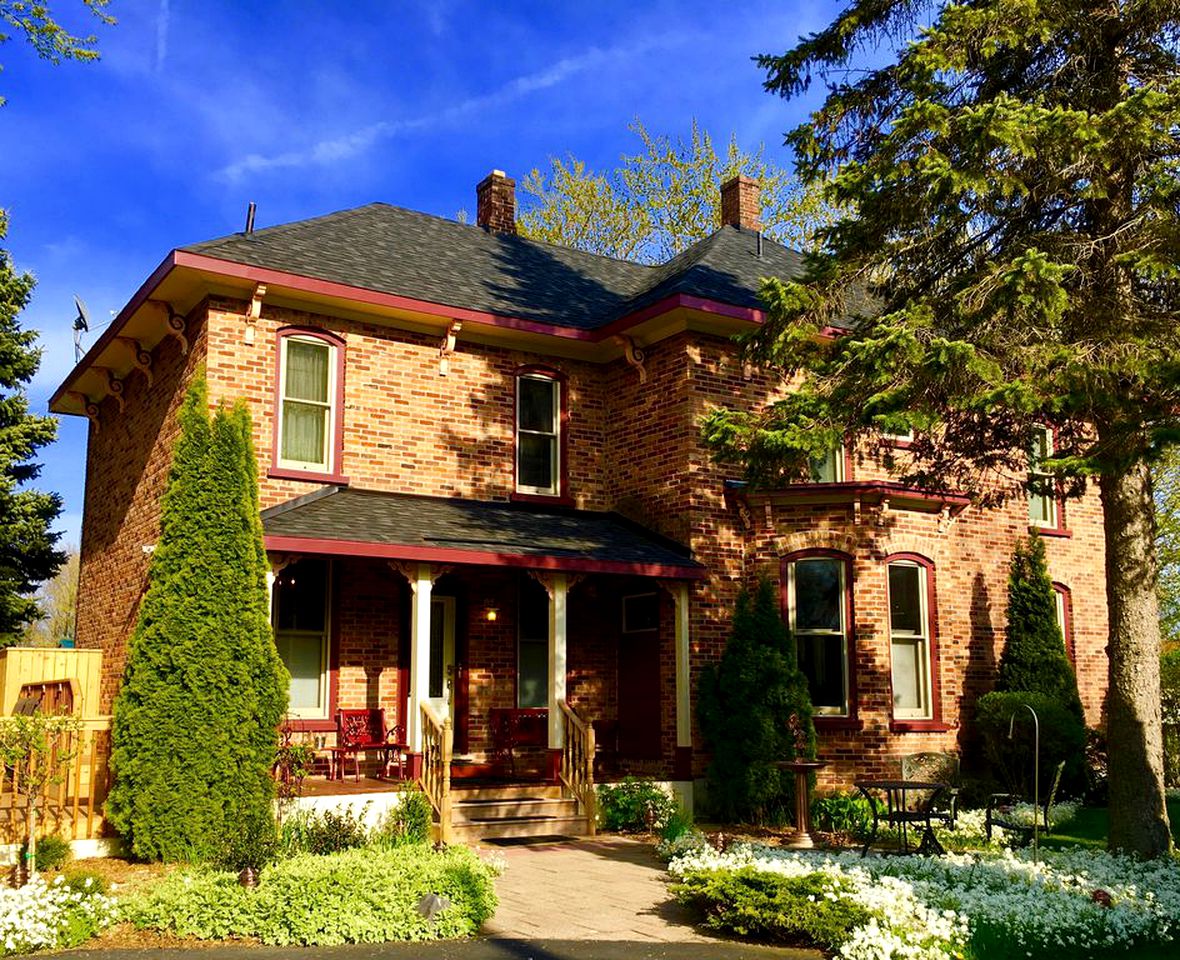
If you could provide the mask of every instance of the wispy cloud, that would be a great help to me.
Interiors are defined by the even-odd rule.
[[[170,23],[170,0],[160,0],[159,11],[156,24],[156,48],[155,69],[158,73],[162,68],[168,53],[168,38]]]
[[[343,136],[321,140],[303,149],[273,154],[251,153],[223,167],[216,175],[220,179],[235,183],[249,175],[274,170],[339,163],[364,152],[381,140],[446,125],[477,112],[510,104],[531,94],[554,87],[576,75],[620,61],[641,56],[656,49],[663,49],[678,43],[681,38],[669,35],[647,39],[640,43],[603,48],[593,47],[576,56],[564,58],[540,70],[518,77],[487,93],[469,97],[448,106],[414,117],[378,121]]]

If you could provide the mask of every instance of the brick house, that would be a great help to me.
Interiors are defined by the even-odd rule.
[[[690,790],[707,765],[692,707],[696,678],[723,650],[735,593],[760,573],[775,579],[812,689],[828,785],[890,770],[902,753],[961,748],[975,698],[991,688],[1002,643],[1008,558],[1031,524],[1045,535],[1061,618],[1090,724],[1100,719],[1107,673],[1101,506],[1095,494],[1066,504],[1039,497],[992,510],[902,487],[864,450],[842,449],[814,465],[812,481],[755,493],[709,459],[695,422],[710,405],[763,404],[780,387],[743,363],[732,337],[760,321],[759,279],[798,271],[799,255],[760,235],[756,183],[739,177],[722,187],[724,226],[666,264],[646,267],[516,237],[513,181],[496,170],[477,186],[477,225],[464,225],[380,203],[176,249],[165,258],[51,399],[52,410],[90,418],[77,635],[79,645],[105,650],[104,704],[115,695],[148,569],[183,391],[199,368],[205,368],[211,403],[245,397],[253,418],[277,644],[292,674],[291,722],[310,736],[331,737],[338,707],[382,707],[404,727],[414,755],[423,750],[423,702],[453,718],[455,774],[487,772],[495,758],[493,724],[509,717],[532,724],[523,769],[549,778],[569,731],[560,704],[594,725],[612,771],[646,774]]]

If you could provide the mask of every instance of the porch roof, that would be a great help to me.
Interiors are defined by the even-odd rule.
[[[483,565],[666,577],[676,579],[703,579],[707,573],[686,548],[613,513],[524,504],[422,496],[329,486],[261,512],[268,551],[370,557],[435,563]]]

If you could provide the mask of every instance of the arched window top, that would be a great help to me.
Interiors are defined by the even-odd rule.
[[[896,563],[911,563],[925,568],[933,572],[935,566],[934,560],[924,555],[915,552],[903,551],[891,554],[885,558],[885,563],[889,564]]]
[[[782,563],[792,563],[802,559],[817,558],[827,558],[839,560],[849,564],[853,562],[853,556],[845,551],[828,547],[811,547],[793,551],[780,557]]]
[[[346,345],[344,338],[334,332],[321,328],[310,326],[291,325],[280,328],[277,332],[278,338],[295,337],[320,339],[331,345],[342,348]]]

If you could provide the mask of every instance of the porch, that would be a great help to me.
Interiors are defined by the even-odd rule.
[[[383,710],[389,737],[405,744],[409,778],[424,784],[442,820],[443,790],[459,784],[555,786],[584,807],[588,782],[633,773],[667,781],[690,780],[692,747],[689,687],[689,583],[704,573],[680,548],[611,514],[339,490],[330,491],[264,512],[276,643],[292,675],[290,724],[296,735],[326,756],[337,743],[337,710]],[[347,780],[311,782],[311,791],[357,792]],[[375,751],[363,759],[357,775],[373,776],[382,760]]]

